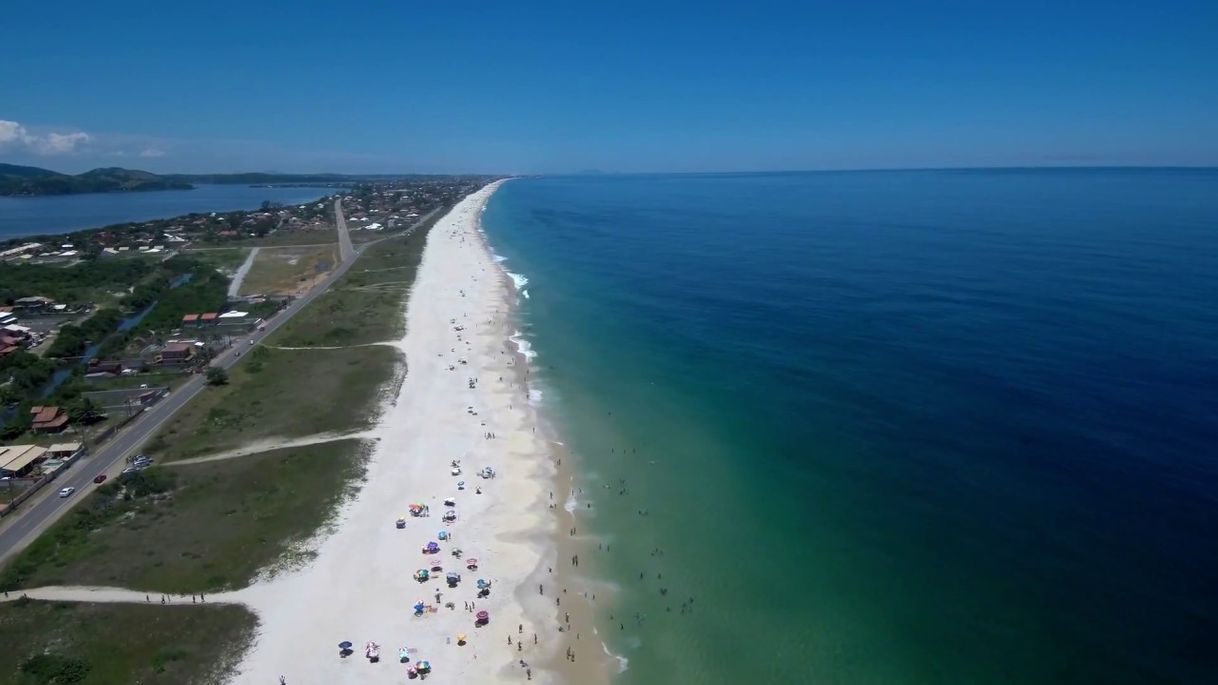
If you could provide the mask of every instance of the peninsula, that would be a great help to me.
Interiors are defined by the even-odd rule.
[[[0,163],[0,196],[30,196],[75,194],[86,193],[192,189],[193,185],[183,180],[166,178],[149,172],[115,167],[98,168],[76,175],[65,174],[38,167],[16,165]]]

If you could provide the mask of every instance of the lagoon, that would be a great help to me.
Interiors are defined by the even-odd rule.
[[[174,190],[118,193],[105,193],[28,197],[0,197],[0,240],[39,235],[51,235],[127,222],[161,219],[197,212],[214,212],[255,209],[265,201],[294,204],[312,201],[337,191],[333,188],[307,187],[256,187],[241,185],[200,184],[191,190]]]

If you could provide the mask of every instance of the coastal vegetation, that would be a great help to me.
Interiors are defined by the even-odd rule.
[[[176,179],[171,179],[147,172],[116,167],[99,168],[76,175],[69,175],[37,167],[0,164],[0,195],[58,195],[83,193],[180,189],[189,189],[193,187],[190,183]]]
[[[362,441],[354,439],[276,450],[236,458],[192,464],[152,467],[101,487],[6,566],[0,578],[0,588],[10,591],[17,588],[53,585],[90,585],[121,586],[149,592],[182,593],[209,592],[245,587],[262,571],[282,560],[292,561],[291,548],[310,537],[328,520],[363,477],[369,447]]]
[[[140,683],[146,685],[176,685],[213,683],[236,666],[235,657],[253,636],[258,619],[243,607],[232,605],[176,606],[45,602],[18,600],[0,604],[0,640],[7,646],[0,654],[0,681],[17,685],[106,685],[112,683]]]
[[[65,324],[59,328],[55,338],[45,356],[51,358],[80,357],[90,344],[101,341],[118,327],[125,316],[119,309],[107,308],[99,310],[79,324]]]
[[[152,274],[158,266],[151,259],[98,259],[80,261],[69,266],[54,264],[0,264],[0,301],[11,305],[16,299],[34,295],[43,296],[70,306],[102,303],[112,300],[114,291],[123,291]]]
[[[147,446],[149,452],[167,460],[177,460],[230,449],[267,438],[292,438],[316,433],[355,431],[371,427],[375,421],[379,387],[394,377],[400,359],[397,351],[387,346],[325,350],[289,350],[261,346],[251,351],[244,361],[229,370],[227,384],[213,387],[181,409]]]

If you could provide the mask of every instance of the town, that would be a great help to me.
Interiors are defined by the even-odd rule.
[[[334,210],[340,205],[351,243],[359,245],[394,235],[448,207],[487,180],[477,177],[425,177],[355,185],[307,204],[282,206],[266,203],[256,210],[197,214],[12,241],[0,247],[0,484],[0,515],[7,515],[58,475],[192,377],[205,373],[209,384],[224,384],[224,369],[210,367],[215,356],[241,344],[287,306],[322,282],[342,260]]]

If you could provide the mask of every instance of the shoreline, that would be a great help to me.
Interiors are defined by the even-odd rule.
[[[516,395],[524,399],[530,421],[541,434],[551,471],[550,490],[542,503],[553,523],[549,533],[551,550],[516,590],[519,600],[532,608],[532,615],[552,618],[559,641],[543,663],[546,669],[558,675],[558,682],[592,685],[609,684],[612,673],[620,671],[621,658],[612,655],[598,635],[595,606],[591,597],[598,596],[588,589],[598,584],[586,575],[576,571],[570,560],[584,551],[580,536],[567,534],[578,525],[575,509],[566,507],[573,497],[575,470],[573,458],[555,423],[546,417],[540,405],[540,389],[532,379],[532,361],[536,356],[520,328],[520,301],[528,296],[524,289],[529,281],[524,275],[511,272],[503,265],[508,260],[495,253],[479,216],[478,232],[483,248],[500,272],[505,288],[503,302],[512,331],[504,341],[513,358],[515,381],[521,391]],[[603,586],[599,596],[609,600],[609,594]],[[553,595],[563,604],[548,602]],[[568,649],[572,650],[575,659],[568,657]]]

